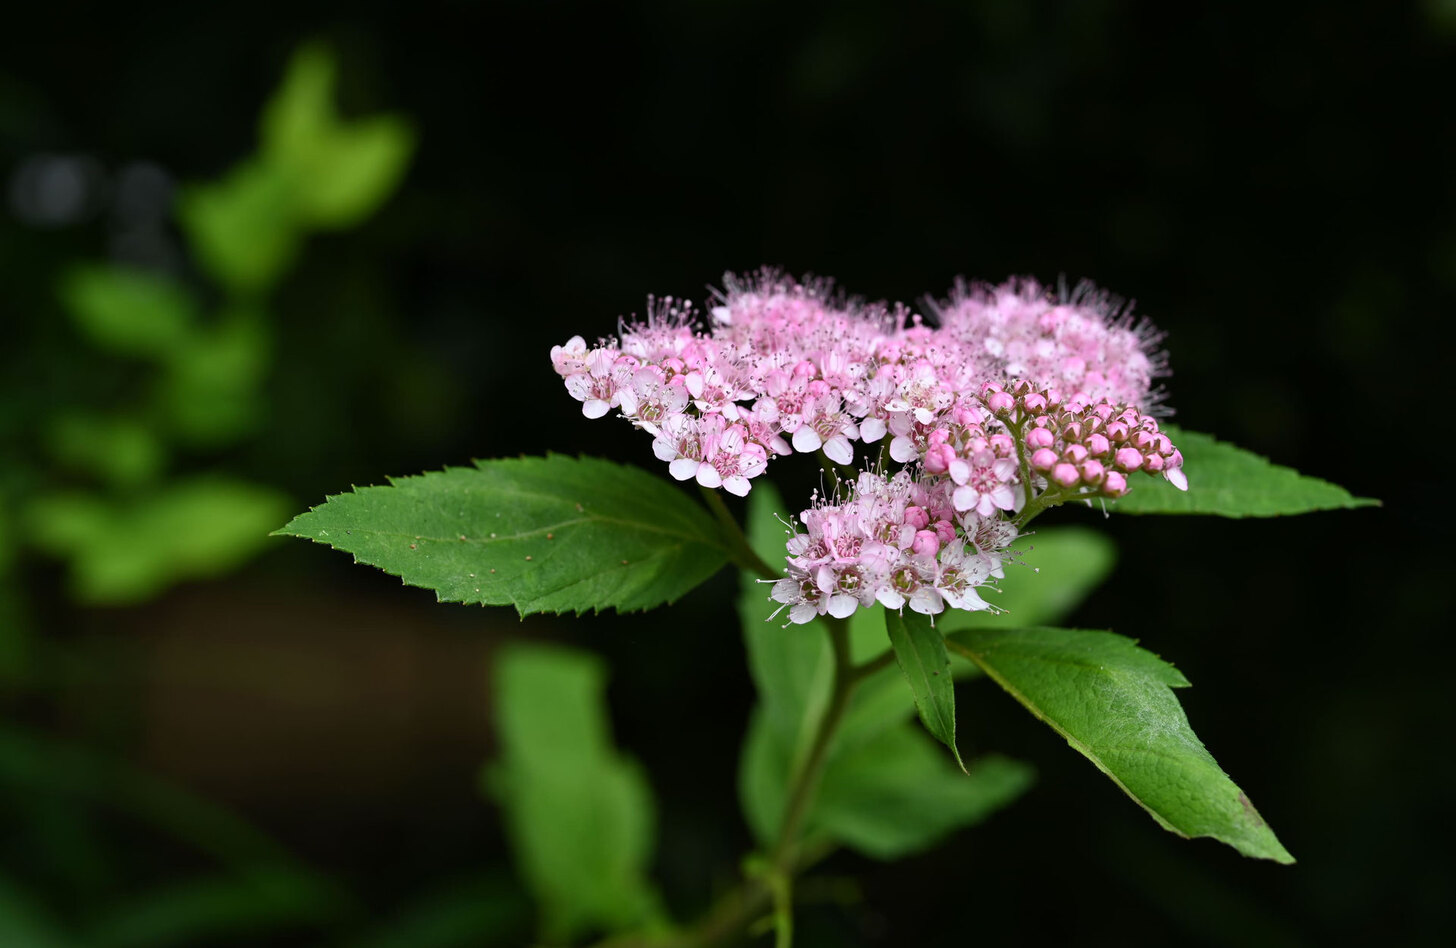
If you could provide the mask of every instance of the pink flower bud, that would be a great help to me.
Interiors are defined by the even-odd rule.
[[[1087,448],[1081,444],[1074,443],[1069,445],[1063,453],[1064,457],[1073,464],[1080,464],[1087,459],[1089,453]]]
[[[1047,400],[1043,394],[1033,392],[1025,395],[1022,399],[1022,404],[1023,410],[1029,414],[1038,414],[1046,410]]]
[[[1140,469],[1144,459],[1142,453],[1131,447],[1124,447],[1117,450],[1114,456],[1114,462],[1117,467],[1125,471],[1134,471]]]
[[[956,528],[953,522],[946,520],[938,520],[933,526],[935,533],[943,544],[947,544],[953,541],[956,537]]]
[[[1106,455],[1110,449],[1110,444],[1107,437],[1100,433],[1096,433],[1088,436],[1085,442],[1087,448],[1091,455],[1100,457]]]
[[[1051,476],[1053,481],[1063,487],[1068,488],[1077,484],[1080,478],[1079,471],[1070,463],[1058,463],[1052,471]]]
[[[1026,445],[1033,449],[1051,447],[1055,441],[1055,436],[1050,429],[1042,427],[1030,428],[1026,433],[1025,438]]]
[[[1145,430],[1140,429],[1134,432],[1131,436],[1130,442],[1132,446],[1140,451],[1148,451],[1152,446],[1154,439],[1152,435]]]
[[[1165,465],[1164,458],[1156,454],[1149,454],[1145,460],[1142,469],[1150,473],[1156,473],[1162,471]]]
[[[1080,469],[1082,480],[1089,485],[1094,486],[1101,484],[1107,473],[1103,464],[1095,459],[1089,459],[1082,464]]]
[[[999,391],[991,394],[987,400],[988,406],[992,412],[999,414],[1008,412],[1015,406],[1015,400],[1013,396],[1008,393]]]
[[[1030,459],[1031,466],[1037,470],[1044,472],[1049,471],[1057,464],[1058,458],[1056,453],[1049,448],[1044,448],[1034,451]]]
[[[1102,485],[1102,489],[1104,493],[1112,497],[1117,497],[1121,496],[1127,492],[1127,485],[1125,475],[1114,471],[1107,473],[1106,478]]]
[[[1130,431],[1128,424],[1119,420],[1110,422],[1107,427],[1107,436],[1113,443],[1122,443],[1129,437]]]
[[[930,521],[927,512],[922,508],[918,506],[906,506],[904,513],[904,523],[915,528],[917,530],[922,530],[929,526]]]
[[[950,465],[956,458],[955,451],[950,445],[943,443],[939,444],[933,444],[927,449],[924,459],[924,467],[926,472],[937,475],[946,473]]]
[[[1009,434],[999,433],[989,437],[989,445],[994,454],[998,457],[1007,458],[1013,457],[1015,453],[1014,441]]]
[[[912,552],[919,555],[935,555],[939,551],[941,544],[940,539],[935,532],[928,530],[920,530],[915,535],[912,541],[911,548]]]

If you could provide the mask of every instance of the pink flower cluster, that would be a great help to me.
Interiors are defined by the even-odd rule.
[[[951,497],[956,484],[947,478],[915,478],[903,470],[891,477],[863,471],[840,503],[828,504],[819,499],[799,516],[807,531],[789,538],[786,577],[774,582],[770,597],[788,609],[791,623],[805,623],[825,614],[840,618],[878,602],[892,609],[908,608],[934,616],[948,607],[970,610],[992,609],[975,590],[992,578],[1002,576],[1002,552],[1018,534],[1014,525],[999,517],[984,517],[972,511],[957,511]]]
[[[618,336],[589,347],[580,335],[551,351],[553,365],[588,418],[615,410],[654,437],[654,451],[675,478],[744,495],[774,456],[820,451],[837,464],[852,464],[856,443],[873,443],[890,436],[889,455],[900,462],[923,460],[932,474],[941,461],[959,489],[960,510],[1009,509],[1015,444],[987,412],[980,396],[988,380],[1026,377],[1066,393],[1066,401],[1146,407],[1163,364],[1146,327],[1136,324],[1117,301],[1086,286],[1058,296],[1029,279],[986,288],[960,285],[938,309],[941,326],[933,329],[906,308],[837,297],[827,281],[796,281],[767,269],[752,278],[727,277],[701,331],[693,304],[672,298],[650,299],[646,320],[622,324]]]

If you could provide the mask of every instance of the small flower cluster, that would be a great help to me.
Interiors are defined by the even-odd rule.
[[[654,451],[674,476],[743,495],[775,455],[820,451],[839,465],[853,462],[855,442],[874,443],[890,435],[890,456],[900,462],[929,461],[938,429],[985,427],[981,391],[988,380],[1024,377],[1061,388],[1070,399],[1134,407],[1149,404],[1153,379],[1163,370],[1151,332],[1136,324],[1116,300],[1086,287],[1058,296],[1030,280],[972,289],[960,284],[939,310],[942,326],[932,329],[910,310],[839,297],[825,281],[795,281],[770,270],[748,279],[728,278],[701,331],[691,302],[650,298],[646,320],[622,324],[618,336],[590,348],[580,336],[552,349],[552,363],[587,417],[598,418],[614,409],[654,437]],[[949,474],[965,491],[962,502],[1008,510],[1008,465],[1015,443],[994,441],[998,430],[970,436]]]
[[[789,610],[790,623],[805,623],[825,614],[840,618],[878,602],[892,609],[908,608],[927,615],[940,614],[947,607],[969,610],[992,609],[975,590],[993,578],[1001,578],[1004,550],[1018,534],[1014,525],[999,517],[984,517],[972,511],[957,511],[951,495],[956,484],[945,477],[916,479],[904,470],[890,477],[863,471],[837,504],[818,499],[799,516],[807,531],[790,537],[786,577],[773,583],[771,598]]]

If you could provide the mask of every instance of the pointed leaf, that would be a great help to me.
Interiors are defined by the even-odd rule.
[[[618,930],[643,922],[658,913],[658,897],[647,880],[646,869],[651,853],[654,821],[651,793],[639,766],[613,747],[603,699],[605,671],[595,656],[553,648],[513,646],[502,653],[495,666],[496,722],[502,757],[489,776],[490,787],[505,809],[507,827],[520,871],[541,906],[544,935],[559,942],[593,929]]]
[[[899,665],[910,688],[920,719],[930,734],[949,748],[961,770],[965,769],[955,742],[955,701],[950,662],[943,634],[931,625],[931,618],[913,611],[901,612],[884,608],[887,632]]]
[[[1115,512],[1137,514],[1203,514],[1235,518],[1289,515],[1329,509],[1379,506],[1379,500],[1356,497],[1335,484],[1300,474],[1295,470],[1270,463],[1268,459],[1200,433],[1163,426],[1184,455],[1184,468],[1189,480],[1189,489],[1182,492],[1161,478],[1137,477],[1134,488],[1122,499],[1108,506]]]
[[[194,331],[199,314],[197,302],[177,281],[157,274],[111,265],[91,265],[74,268],[65,274],[60,285],[61,299],[76,324],[96,345],[124,355],[166,359],[187,343]]]
[[[728,558],[716,524],[704,509],[676,488],[643,470],[598,459],[550,455],[476,462],[475,468],[451,468],[338,495],[290,522],[278,533],[309,538],[353,554],[356,561],[374,565],[412,585],[435,590],[440,601],[514,605],[522,615],[538,612],[580,612],[613,608],[625,613],[674,601],[716,572]]]
[[[948,645],[980,666],[994,680],[1089,759],[1168,830],[1185,837],[1212,836],[1247,855],[1292,864],[1293,860],[1246,796],[1221,769],[1196,736],[1171,689],[1189,685],[1181,672],[1129,639],[1106,632],[1031,627],[1022,630],[978,629],[954,633],[947,640]]]

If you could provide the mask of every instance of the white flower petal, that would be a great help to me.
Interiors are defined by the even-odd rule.
[[[824,454],[837,464],[850,465],[853,460],[853,449],[848,440],[845,436],[841,435],[829,439],[823,444]]]
[[[694,477],[702,463],[688,458],[677,458],[669,463],[669,474],[677,480],[686,480]]]
[[[733,494],[740,497],[745,496],[750,492],[752,485],[748,478],[741,475],[732,475],[722,480],[722,485],[724,489]]]
[[[792,437],[792,446],[801,453],[810,453],[820,448],[823,442],[818,433],[809,427],[805,426],[795,431]]]
[[[706,463],[701,463],[697,469],[696,474],[697,483],[712,490],[722,485],[722,479],[719,473],[713,465]]]
[[[585,417],[592,419],[599,418],[607,414],[610,408],[608,402],[600,399],[591,399],[583,402],[582,412]]]
[[[862,440],[868,443],[878,442],[886,434],[887,428],[883,419],[877,418],[866,418],[859,426],[860,436]]]
[[[918,455],[913,441],[909,437],[898,436],[891,440],[890,455],[896,462],[907,463],[915,459]]]

